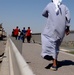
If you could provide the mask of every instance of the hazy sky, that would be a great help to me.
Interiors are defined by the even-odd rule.
[[[42,12],[45,7],[51,0],[0,0],[0,23],[3,23],[3,26],[5,30],[8,34],[11,33],[11,32],[13,29],[14,28],[17,26],[19,26],[19,27],[21,30],[24,26],[27,30],[27,28],[29,25],[34,33],[37,32],[42,32],[43,29],[46,22],[46,19],[42,16]],[[74,0],[63,0],[63,3],[70,9],[71,17],[71,30],[74,30],[74,24],[73,26],[74,22],[73,24],[74,18]]]

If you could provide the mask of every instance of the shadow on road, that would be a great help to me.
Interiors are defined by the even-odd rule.
[[[73,65],[74,67],[74,62],[70,60],[61,60],[63,61],[58,61],[58,68],[63,67],[61,66],[66,66]],[[49,69],[51,69],[49,68],[53,65],[51,64],[53,63],[49,64],[44,68]]]
[[[67,66],[72,65],[74,66],[74,62],[70,60],[61,60],[63,61],[58,61],[58,68],[63,66]]]

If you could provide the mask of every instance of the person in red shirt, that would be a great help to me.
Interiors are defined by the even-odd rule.
[[[27,41],[29,43],[30,43],[32,31],[31,30],[29,26],[26,33]]]
[[[17,39],[19,30],[17,25],[16,29],[14,29],[14,35],[17,41]]]

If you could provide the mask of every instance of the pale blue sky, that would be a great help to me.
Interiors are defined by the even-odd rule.
[[[51,0],[0,0],[0,23],[3,23],[3,26],[5,30],[8,34],[11,33],[12,29],[16,27],[16,26],[20,26],[19,27],[21,30],[24,26],[27,30],[27,28],[29,25],[34,33],[37,32],[42,32],[43,29],[46,22],[46,19],[42,16],[42,12],[45,7]],[[70,9],[71,17],[71,30],[74,30],[74,24],[73,26],[74,22],[73,24],[74,16],[74,7],[73,9],[74,5],[74,0],[63,0],[63,3]]]

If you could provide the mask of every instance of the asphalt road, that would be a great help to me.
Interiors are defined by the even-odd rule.
[[[60,51],[58,58],[59,63],[58,68],[58,69],[59,70],[55,71],[50,70],[50,64],[53,62],[51,61],[44,60],[41,56],[41,45],[33,43],[23,43],[22,54],[24,58],[34,73],[36,75],[74,75],[74,55],[73,55]]]

